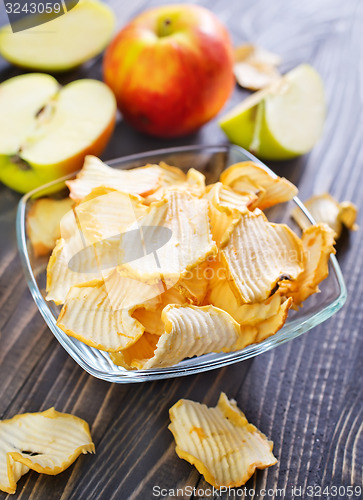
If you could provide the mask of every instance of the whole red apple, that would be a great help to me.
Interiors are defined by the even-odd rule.
[[[233,65],[233,54],[228,32],[212,12],[200,6],[188,4],[176,4],[150,9],[137,17],[121,30],[107,49],[104,60],[104,80],[115,93],[119,108],[125,119],[137,129],[158,137],[176,137],[192,132],[216,115],[228,98],[234,86]]]

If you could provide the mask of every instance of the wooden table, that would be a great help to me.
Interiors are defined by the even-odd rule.
[[[273,440],[278,464],[265,471],[258,471],[246,485],[257,494],[246,494],[243,498],[293,498],[292,487],[298,488],[294,498],[312,498],[310,487],[353,486],[362,485],[362,299],[363,277],[362,231],[344,236],[338,246],[338,259],[347,283],[349,298],[344,308],[328,321],[299,338],[253,360],[195,376],[135,385],[109,384],[86,374],[59,345],[43,321],[29,293],[18,257],[15,236],[15,214],[19,196],[5,187],[0,186],[0,209],[1,236],[0,249],[0,418],[8,418],[20,412],[44,410],[54,405],[57,410],[73,413],[87,420],[91,427],[97,454],[80,457],[67,471],[55,477],[29,473],[19,482],[17,493],[12,498],[39,500],[153,499],[153,487],[167,488],[208,487],[204,480],[193,467],[176,457],[172,436],[168,429],[168,408],[183,396],[214,406],[221,390],[236,399],[248,418]],[[298,184],[302,199],[314,193],[328,190],[339,199],[348,199],[360,204],[363,197],[363,119],[362,42],[363,4],[362,0],[289,0],[206,0],[199,3],[209,6],[229,28],[234,42],[252,41],[283,55],[283,72],[304,61],[313,63],[325,81],[328,110],[324,136],[311,154],[293,161],[270,165],[280,174]],[[106,159],[166,146],[224,142],[225,138],[214,120],[194,135],[171,141],[161,141],[145,137],[132,130],[120,119],[113,137],[102,158]],[[163,2],[139,0],[124,2],[112,0],[120,27],[147,6]],[[101,58],[59,78],[62,83],[85,77],[101,78]],[[4,80],[21,72],[1,61],[0,80]],[[227,108],[244,98],[247,93],[237,88]],[[185,491],[183,498],[204,498]],[[351,498],[342,489],[336,498]],[[335,498],[331,490],[321,498]],[[271,489],[265,497],[261,489]],[[8,497],[0,492],[0,500]]]

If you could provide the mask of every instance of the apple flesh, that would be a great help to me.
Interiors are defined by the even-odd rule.
[[[113,12],[108,6],[96,0],[82,0],[73,9],[57,18],[29,29],[13,33],[9,24],[0,30],[0,54],[11,63],[28,69],[55,72],[68,70],[77,66],[100,53],[107,45],[111,39],[115,24],[115,18]],[[39,15],[42,19],[46,18],[46,14]]]
[[[322,132],[325,118],[325,105],[324,88],[321,78],[314,68],[307,64],[302,64],[288,73],[268,88],[253,94],[223,117],[220,124],[230,141],[249,150],[261,158],[269,160],[280,160],[289,159],[309,152],[318,140]]]
[[[8,80],[0,85],[0,181],[19,192],[26,192],[78,169],[82,166],[84,158],[87,154],[99,155],[106,145],[114,129],[116,113],[116,102],[111,90],[102,82],[86,79],[73,82],[62,88],[54,78],[49,75],[36,73],[18,76]]]
[[[136,18],[119,33],[107,49],[104,59],[104,80],[115,93],[119,109],[125,119],[138,130],[159,137],[177,137],[192,132],[215,116],[227,100],[234,86],[232,46],[227,31],[213,13],[202,7],[188,4],[158,7],[147,11]]]

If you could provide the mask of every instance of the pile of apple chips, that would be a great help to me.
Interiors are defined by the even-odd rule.
[[[68,335],[98,349],[109,352],[114,363],[128,369],[147,369],[171,366],[186,358],[213,352],[227,352],[239,350],[250,344],[262,341],[275,333],[284,325],[290,308],[297,308],[312,294],[318,292],[318,284],[327,277],[329,255],[334,252],[334,233],[325,223],[305,228],[300,239],[287,225],[269,222],[263,210],[278,203],[288,201],[297,194],[297,188],[284,178],[274,177],[252,162],[239,163],[225,170],[217,183],[205,186],[205,176],[192,168],[186,173],[163,163],[126,170],[112,169],[94,157],[89,156],[77,178],[67,182],[74,205],[61,219],[58,239],[49,261],[47,272],[47,299],[63,305],[57,324]]]

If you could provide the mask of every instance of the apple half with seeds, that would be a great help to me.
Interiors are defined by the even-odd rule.
[[[63,87],[51,76],[46,74],[31,73],[12,78],[0,84],[0,181],[15,190],[23,193],[81,168],[86,154],[98,155],[103,151],[114,129],[116,114],[116,102],[112,91],[102,82],[90,79],[78,80]]]

